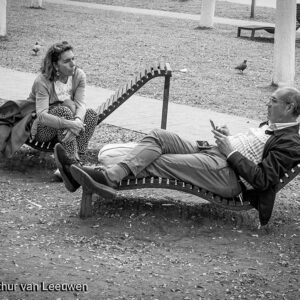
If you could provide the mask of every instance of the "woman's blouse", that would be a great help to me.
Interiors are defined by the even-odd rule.
[[[64,83],[60,81],[55,81],[54,84],[54,88],[59,102],[63,103],[63,102],[67,100],[71,100],[72,94],[72,77],[68,77],[68,79],[66,83]]]

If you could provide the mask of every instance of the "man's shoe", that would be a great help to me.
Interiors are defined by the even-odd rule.
[[[108,186],[113,188],[117,188],[118,185],[110,180],[109,180],[105,174],[105,173],[104,169],[92,167],[84,166],[79,167],[84,171],[97,182]]]
[[[59,170],[64,183],[66,188],[71,192],[75,192],[80,186],[80,184],[73,178],[71,173],[70,170],[70,166],[77,161],[71,159],[68,157],[64,148],[61,144],[57,143],[54,148],[54,156],[57,167]]]
[[[83,189],[87,189],[87,190],[100,195],[104,197],[110,197],[115,196],[116,192],[116,190],[108,186],[95,181],[89,174],[85,172],[83,168],[75,165],[71,165],[70,170],[71,173],[73,178],[81,185]]]

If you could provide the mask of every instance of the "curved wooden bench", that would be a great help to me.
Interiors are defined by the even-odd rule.
[[[150,80],[157,77],[165,77],[163,99],[162,117],[161,126],[162,129],[166,129],[169,94],[170,84],[170,79],[172,75],[172,70],[169,63],[162,64],[162,63],[150,67],[141,72],[132,80],[124,86],[122,87],[96,109],[96,111],[99,117],[98,120],[98,125],[107,117],[128,99],[142,87]],[[57,140],[53,140],[48,142],[40,142],[33,139],[29,139],[24,143],[29,146],[40,151],[53,152],[55,144],[57,143]]]
[[[150,80],[156,77],[163,76],[165,77],[165,81],[163,101],[163,105],[167,105],[169,96],[170,78],[172,75],[172,71],[168,62],[164,65],[160,64],[154,67],[151,67],[141,72],[132,80],[124,86],[122,87],[114,94],[104,103],[99,106],[96,110],[99,116],[98,124],[101,122],[129,98]],[[162,126],[162,128],[166,128],[167,107],[163,107]]]
[[[176,190],[186,193],[195,195],[216,205],[230,210],[241,211],[252,209],[253,207],[250,202],[246,202],[239,196],[228,198],[218,195],[197,186],[177,180],[173,180],[159,177],[149,177],[141,178],[129,177],[121,182],[117,190],[118,191],[151,188],[169,189]],[[83,188],[80,209],[80,218],[86,218],[92,216],[93,212],[92,207],[92,192]],[[280,179],[280,184],[278,185],[277,192],[280,190],[292,180],[300,173],[300,164],[299,164],[286,173],[284,177]]]
[[[54,147],[55,145],[58,141],[56,139],[48,142],[41,142],[34,139],[29,139],[24,143],[27,145],[37,150],[45,152],[52,152],[54,151]]]

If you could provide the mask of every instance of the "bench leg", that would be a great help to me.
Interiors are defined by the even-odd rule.
[[[252,29],[251,32],[251,39],[254,39],[255,32],[256,31]]]
[[[82,195],[82,196],[80,208],[80,218],[84,219],[92,216],[93,215],[92,206],[92,192],[88,191],[84,189],[83,188]]]
[[[163,97],[163,103],[162,114],[161,125],[161,129],[166,129],[167,124],[168,106],[169,97],[170,81],[170,76],[165,76],[164,92]]]
[[[241,33],[241,28],[238,28],[237,35],[237,37],[240,37]]]

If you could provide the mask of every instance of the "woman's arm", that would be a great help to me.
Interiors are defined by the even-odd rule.
[[[86,111],[86,101],[85,97],[86,87],[86,76],[84,72],[81,69],[77,68],[76,71],[74,81],[74,89],[73,93],[74,97],[74,101],[76,106],[75,118],[77,117],[82,121],[84,121],[84,119]]]
[[[37,121],[42,124],[50,127],[58,129],[63,128],[68,128],[71,126],[71,122],[68,120],[49,114],[50,90],[50,83],[47,84],[46,80],[43,80],[44,79],[40,77],[42,76],[38,77],[34,84],[32,93],[36,94],[35,95],[36,103],[36,107]]]

